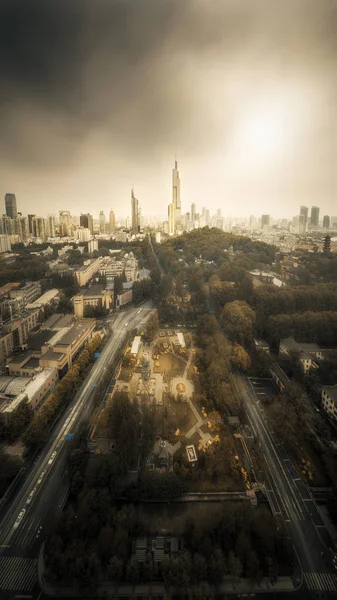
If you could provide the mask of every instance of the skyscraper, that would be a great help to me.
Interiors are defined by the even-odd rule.
[[[49,237],[55,237],[55,229],[56,231],[55,222],[55,218],[52,214],[51,216],[48,216],[47,222],[47,226]]]
[[[325,215],[323,218],[323,228],[325,229],[329,229],[330,227],[330,217],[329,215]]]
[[[264,228],[269,227],[270,225],[270,215],[265,215],[267,214],[263,215],[262,214],[261,223],[261,227]]]
[[[132,188],[131,193],[131,224],[132,232],[135,234],[139,233],[139,205],[138,200],[135,196],[134,194],[134,190]]]
[[[85,214],[81,214],[80,217],[80,226],[89,229],[90,233],[93,234],[93,218],[91,214],[89,213]]]
[[[17,207],[16,198],[15,194],[10,193],[6,193],[5,195],[5,199],[6,215],[12,219],[16,219],[17,217]]]
[[[175,165],[172,171],[172,202],[175,208],[174,214],[175,212],[175,228],[180,223],[181,219],[181,210],[180,187],[180,178],[177,163],[175,160]]]
[[[59,214],[60,232],[60,236],[70,236],[71,232],[71,216],[69,211],[60,211]]]
[[[196,217],[196,207],[195,203],[192,203],[191,206],[191,221],[195,221]]]
[[[33,229],[33,223],[34,217],[37,215],[33,214],[28,214],[28,229],[29,235],[35,235],[35,233]]]
[[[308,207],[304,206],[300,206],[300,216],[304,217],[301,220],[302,224],[304,224],[305,229],[306,229],[308,222],[308,214],[309,210]]]
[[[105,216],[104,211],[101,210],[99,214],[99,227],[100,233],[105,233]]]
[[[319,214],[320,210],[319,207],[315,206],[312,206],[311,208],[310,225],[316,227],[318,227],[319,223]]]
[[[115,230],[115,214],[113,210],[111,208],[109,216],[109,229],[110,233],[113,233]]]

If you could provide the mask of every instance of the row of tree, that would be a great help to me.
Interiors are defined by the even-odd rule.
[[[311,311],[301,313],[281,314],[269,317],[266,324],[266,330],[271,340],[276,344],[282,339],[290,336],[299,342],[314,342],[329,345],[335,345],[337,338],[337,311],[311,312]]]
[[[47,440],[49,428],[53,423],[64,407],[70,400],[73,396],[74,390],[80,379],[81,374],[93,359],[95,351],[98,349],[101,343],[101,337],[97,334],[87,345],[77,358],[73,365],[59,383],[58,383],[41,408],[34,416],[23,436],[23,442],[28,449],[31,449],[39,446]]]

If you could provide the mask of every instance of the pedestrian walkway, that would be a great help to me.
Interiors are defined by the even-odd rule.
[[[326,591],[337,592],[337,575],[328,573],[304,573],[304,579],[307,586],[310,590]]]
[[[37,559],[25,558],[9,556],[0,556],[0,590],[27,591],[32,591],[37,581]]]

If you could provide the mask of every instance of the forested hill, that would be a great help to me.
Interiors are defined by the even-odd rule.
[[[171,251],[180,252],[183,256],[186,262],[194,262],[194,258],[202,258],[206,260],[218,262],[225,258],[226,251],[232,246],[235,251],[240,250],[247,256],[252,258],[253,263],[272,264],[277,247],[258,241],[252,241],[249,237],[237,235],[215,228],[205,227],[201,229],[197,229],[166,241],[161,246],[162,251],[167,252]]]

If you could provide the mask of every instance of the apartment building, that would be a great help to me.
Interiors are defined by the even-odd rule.
[[[20,298],[24,306],[35,301],[41,294],[41,285],[40,280],[36,282],[29,282],[17,288],[10,291],[10,298],[14,299],[16,298]]]
[[[322,402],[322,406],[329,416],[329,417],[335,421],[337,421],[337,384],[331,386],[322,386],[321,395]]]
[[[27,342],[29,334],[39,323],[40,308],[35,310],[27,311],[18,318],[15,319],[4,324],[0,330],[0,365],[4,366],[7,357],[13,353],[14,348],[22,346]]]

